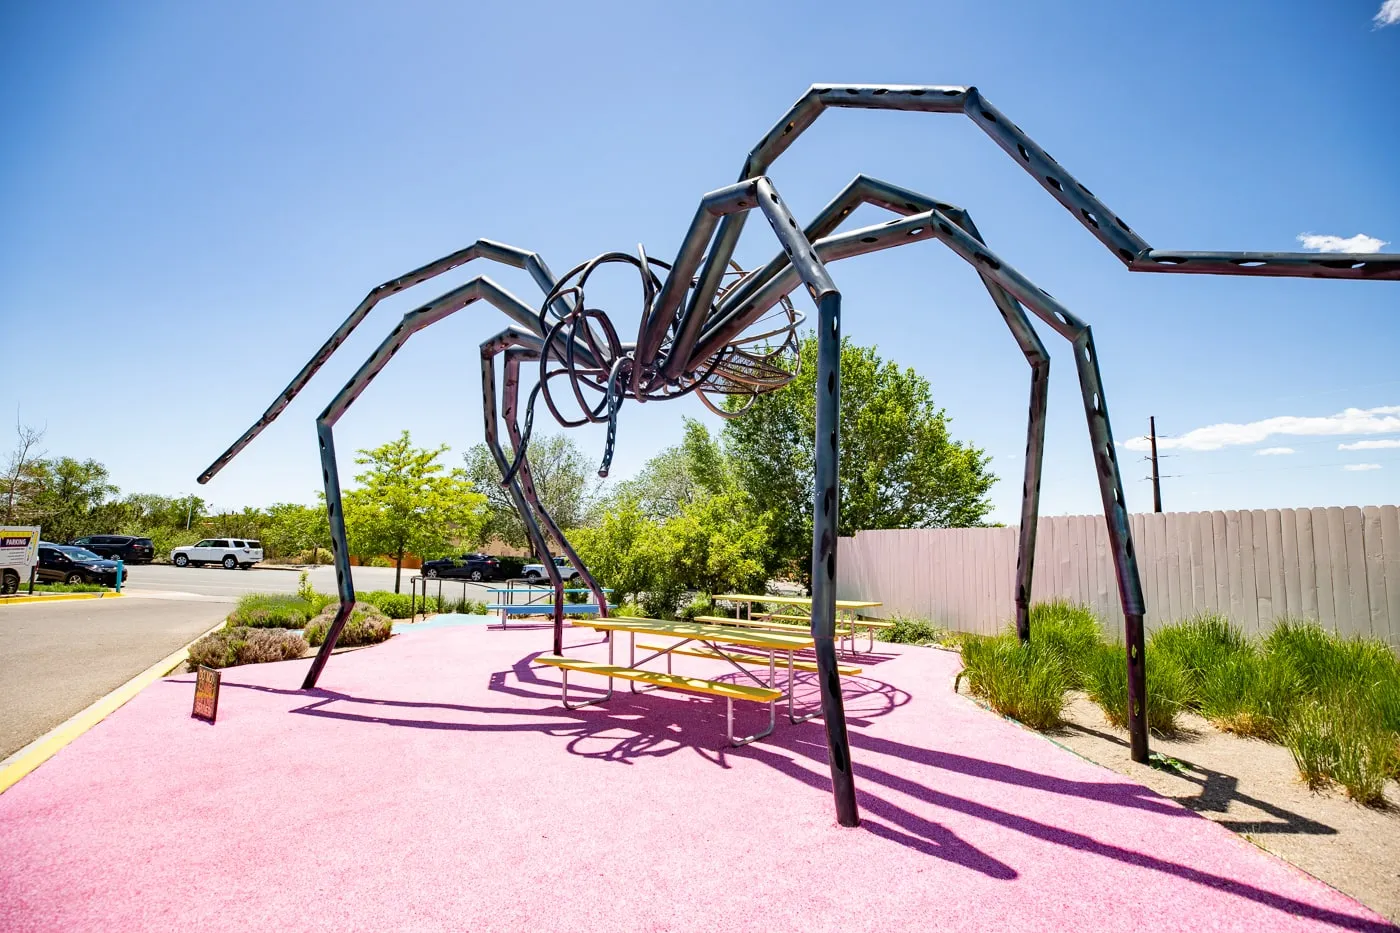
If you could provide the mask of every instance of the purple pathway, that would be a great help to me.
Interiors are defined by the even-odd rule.
[[[568,713],[558,705],[558,672],[527,663],[548,642],[548,633],[460,627],[401,634],[382,646],[334,657],[317,692],[297,692],[307,661],[226,670],[217,726],[191,721],[192,676],[157,683],[0,798],[0,930],[236,930],[580,930],[597,929],[915,930],[1390,930],[1390,924],[1357,903],[1169,801],[974,706],[950,691],[957,657],[933,650],[893,651],[848,684],[851,739],[864,825],[847,831],[834,825],[822,725],[780,723],[772,738],[738,751],[724,747],[724,703],[698,697],[620,692],[610,705]],[[752,704],[737,704],[740,730],[756,728],[761,716]],[[687,658],[686,671],[718,674],[710,662]]]

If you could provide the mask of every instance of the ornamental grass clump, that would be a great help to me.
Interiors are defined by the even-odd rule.
[[[353,647],[379,643],[388,639],[392,633],[393,621],[383,612],[373,605],[357,603],[336,641],[336,647]],[[305,626],[305,637],[311,646],[316,647],[324,643],[326,634],[338,611],[340,603],[331,603],[325,607],[319,615]]]
[[[1032,604],[1029,611],[1030,642],[1039,652],[1060,665],[1070,689],[1080,689],[1083,683],[1082,670],[1088,659],[1103,642],[1103,635],[1100,623],[1089,608],[1060,600]]]
[[[1351,798],[1364,805],[1383,807],[1385,782],[1395,774],[1397,750],[1395,733],[1385,727],[1371,705],[1359,697],[1338,695],[1328,700],[1313,699],[1301,704],[1283,732],[1282,739],[1292,754],[1301,775],[1313,790],[1321,789],[1333,783],[1340,784]]]
[[[280,628],[301,629],[309,620],[319,612],[325,602],[304,598],[300,595],[286,594],[249,593],[240,597],[236,609],[227,617],[230,627]]]
[[[1189,705],[1192,695],[1190,681],[1180,664],[1169,655],[1159,657],[1149,653],[1146,666],[1147,692],[1146,716],[1149,729],[1158,735],[1171,736],[1179,732],[1179,714]],[[1086,662],[1083,672],[1084,689],[1092,700],[1099,706],[1110,723],[1121,728],[1127,728],[1129,716],[1126,649],[1122,646],[1104,644],[1095,649]]]
[[[1238,655],[1253,653],[1251,645],[1240,630],[1230,624],[1228,620],[1218,614],[1200,614],[1188,620],[1164,626],[1153,633],[1147,644],[1149,655],[1154,659],[1169,655],[1194,682],[1198,685],[1205,674]]]
[[[1063,715],[1069,683],[1062,660],[1054,653],[1037,647],[1036,643],[1022,644],[1013,633],[996,636],[964,639],[961,648],[964,669],[960,677],[967,676],[970,693],[985,699],[994,710],[1037,730],[1052,730],[1063,726]]]
[[[201,638],[190,647],[186,664],[189,671],[196,671],[201,665],[218,668],[299,658],[308,648],[308,642],[299,631],[285,629],[250,628],[243,626],[226,627]]]

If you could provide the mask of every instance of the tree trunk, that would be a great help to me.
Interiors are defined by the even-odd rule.
[[[397,595],[400,591],[400,583],[402,563],[404,555],[404,548],[400,545],[396,558],[396,571],[394,591]]]

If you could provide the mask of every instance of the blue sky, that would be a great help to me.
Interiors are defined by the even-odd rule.
[[[382,304],[274,426],[206,488],[193,477],[248,425],[371,286],[485,236],[539,251],[557,272],[608,249],[672,258],[701,194],[734,181],[749,148],[812,82],[973,84],[1157,248],[1298,250],[1298,236],[1371,237],[1400,250],[1400,106],[1400,1],[952,3],[900,4],[226,4],[7,4],[0,12],[0,280],[5,352],[0,414],[46,427],[49,452],[104,460],[124,491],[199,492],[219,507],[313,500],[319,482],[313,418],[406,309],[483,271],[524,298],[539,295],[523,272],[474,267]],[[804,219],[861,171],[968,207],[993,248],[1093,325],[1116,437],[1127,442],[1155,415],[1166,442],[1164,497],[1168,510],[1394,503],[1400,495],[1400,284],[1130,274],[964,117],[829,111],[770,171],[775,186]],[[845,298],[844,333],[927,376],[958,437],[988,449],[998,474],[995,518],[1015,521],[1024,437],[1027,367],[972,272],[934,243],[833,265]],[[463,449],[482,438],[477,345],[507,323],[495,310],[473,308],[416,336],[336,429],[344,471],[351,451],[411,429],[417,441]],[[1062,339],[1042,331],[1053,358],[1044,513],[1101,512],[1070,354]],[[613,476],[626,476],[678,437],[683,414],[712,420],[694,400],[623,408]],[[1146,463],[1124,448],[1129,507],[1151,509]],[[749,224],[738,259],[761,264],[776,248],[763,224]],[[639,320],[634,290],[618,288],[608,311],[626,334]],[[602,433],[578,431],[580,444],[600,457]]]

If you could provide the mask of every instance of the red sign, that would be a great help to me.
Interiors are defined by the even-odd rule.
[[[213,723],[216,718],[221,677],[221,671],[201,665],[198,669],[192,716]]]

